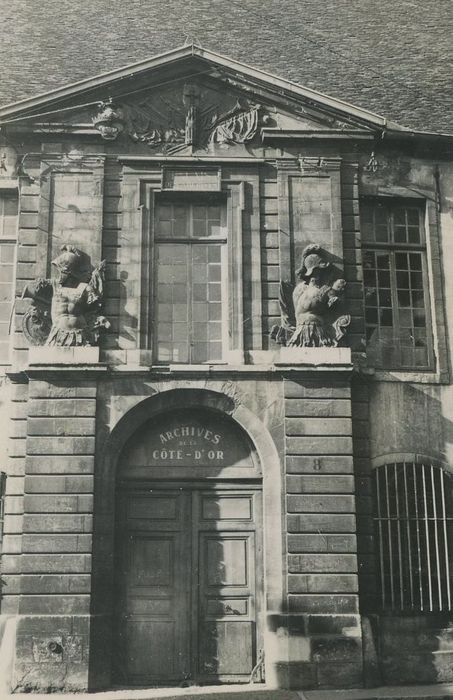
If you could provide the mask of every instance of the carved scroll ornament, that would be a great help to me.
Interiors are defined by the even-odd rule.
[[[325,260],[325,254],[318,245],[313,244],[306,247],[303,252],[301,266],[295,273],[299,281],[294,285],[288,282],[281,282],[279,299],[281,311],[281,325],[272,327],[270,337],[281,345],[289,347],[310,347],[337,346],[344,338],[351,320],[350,314],[339,313],[343,302],[343,294],[346,284],[345,280],[340,278],[332,279],[332,269],[330,263]]]
[[[105,261],[91,271],[88,282],[83,280],[87,278],[83,268],[83,257],[81,251],[70,245],[63,245],[60,254],[51,262],[58,270],[58,279],[46,279],[40,278],[25,287],[22,298],[32,298],[32,303],[23,318],[23,331],[28,341],[33,345],[42,345],[63,347],[86,346],[97,345],[102,331],[111,325],[101,313],[103,298],[103,292]]]

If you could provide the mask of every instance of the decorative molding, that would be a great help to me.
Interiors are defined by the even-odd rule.
[[[299,160],[301,172],[319,173],[335,171],[339,171],[341,167],[341,158],[312,157],[301,157]]]

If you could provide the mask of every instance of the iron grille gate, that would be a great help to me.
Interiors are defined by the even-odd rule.
[[[450,553],[452,548],[453,507],[450,482],[443,469],[429,464],[417,464],[410,461],[379,466],[375,471],[375,532],[377,540],[381,591],[381,604],[383,609],[398,611],[451,611]]]

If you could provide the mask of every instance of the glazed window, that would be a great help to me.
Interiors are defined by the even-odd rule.
[[[18,213],[18,199],[16,194],[4,193],[0,192],[0,364],[8,363],[9,349],[9,338],[12,306],[14,298],[14,274],[16,254],[17,225]]]
[[[222,361],[224,342],[224,299],[225,280],[222,271],[226,269],[224,258],[226,254],[226,212],[222,202],[217,198],[205,198],[200,200],[194,198],[190,201],[164,199],[157,203],[155,214],[154,285],[155,313],[155,334],[154,345],[155,359],[160,363],[198,363]]]
[[[428,283],[424,226],[424,209],[418,205],[401,200],[388,201],[373,199],[361,202],[361,225],[363,248],[363,256],[367,355],[369,362],[378,368],[391,369],[433,369],[433,353],[428,293]]]
[[[452,569],[451,558],[453,551],[453,504],[451,480],[444,470],[430,464],[421,464],[410,462],[385,464],[375,469],[374,493],[374,520],[377,549],[382,611],[432,612],[452,610]]]

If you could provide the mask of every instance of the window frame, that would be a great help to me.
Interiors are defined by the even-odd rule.
[[[8,340],[4,345],[8,347],[7,354],[5,358],[0,357],[0,366],[8,366],[11,362],[11,338],[12,340],[11,326],[13,318],[16,296],[17,257],[20,204],[20,198],[18,189],[2,188],[0,182],[0,248],[4,245],[13,246],[13,260],[10,264],[12,271],[12,278],[10,283],[11,293]],[[7,199],[14,199],[16,203],[16,207],[14,233],[4,234],[4,204]]]
[[[400,253],[404,254],[419,253],[421,258],[422,285],[424,306],[425,320],[427,359],[426,364],[420,365],[404,363],[401,356],[403,346],[398,340],[398,347],[400,355],[400,362],[387,365],[380,361],[373,363],[370,356],[369,346],[366,339],[366,353],[369,360],[375,367],[377,371],[384,372],[432,373],[436,370],[435,343],[435,330],[433,326],[432,305],[434,301],[430,282],[429,253],[429,223],[426,219],[426,201],[419,198],[372,196],[362,196],[360,203],[361,209],[360,213],[362,260],[367,252],[376,253],[388,253],[389,265],[393,338],[395,339],[395,330],[401,327],[399,321],[397,270],[395,256]],[[411,209],[418,209],[418,229],[421,239],[417,242],[395,242],[395,212],[397,208]],[[364,207],[369,207],[371,211],[376,211],[376,206],[381,206],[385,208],[387,228],[389,235],[387,241],[379,241],[367,239],[364,234]],[[369,327],[380,329],[383,325],[377,324],[368,324],[366,318],[367,307],[365,278],[363,284],[364,314],[365,333]],[[362,268],[365,274],[365,266],[363,261]],[[409,306],[411,310],[419,307]],[[377,305],[378,314],[381,306]],[[376,285],[377,294],[380,288]]]
[[[217,364],[225,362],[225,356],[228,345],[228,320],[227,316],[228,302],[228,238],[227,205],[226,198],[222,192],[212,193],[198,193],[190,192],[162,192],[156,193],[153,209],[151,269],[150,276],[150,294],[153,312],[152,335],[150,339],[150,347],[154,364],[161,366],[171,365],[198,364]],[[168,360],[158,360],[157,316],[158,292],[158,267],[157,254],[158,246],[172,244],[185,247],[186,251],[192,251],[194,245],[220,245],[221,291],[221,339],[222,352],[220,359],[208,359],[204,361],[198,361],[190,356],[188,361]],[[189,231],[187,236],[159,236],[156,217],[159,205],[166,202],[176,204],[186,204],[190,213],[188,218],[189,222]],[[220,208],[220,222],[225,235],[213,236],[193,236],[193,210],[197,205],[208,206],[211,198]],[[193,344],[190,339],[193,334],[192,304],[188,304],[190,318],[189,337],[189,356],[193,351]],[[192,291],[192,271],[189,263],[189,287]]]
[[[450,563],[453,544],[453,475],[440,462],[421,455],[395,454],[378,459],[373,466],[373,508],[372,513],[375,548],[377,593],[375,612],[381,615],[404,616],[449,613],[453,610],[453,567]],[[409,495],[406,468],[413,473],[414,491]],[[380,481],[384,483],[384,490],[389,500],[385,507],[380,501]],[[435,492],[435,486],[440,487],[432,501],[432,514],[428,514],[430,482],[432,496]],[[402,486],[398,487],[398,476],[393,480],[396,487],[393,492],[391,477],[397,475],[397,467],[403,476]],[[417,555],[418,569],[414,566],[412,545],[414,537],[417,543]],[[439,529],[442,522],[444,551],[440,545]],[[406,560],[397,556],[406,549]],[[416,501],[422,495],[423,504],[420,508]],[[438,495],[441,501],[442,513],[438,509]],[[392,540],[396,540],[396,554],[393,550]],[[410,584],[407,590],[403,587],[403,581]],[[431,551],[431,540],[434,540],[435,550]],[[411,605],[404,600],[410,595]],[[411,497],[415,505],[411,513]],[[385,601],[390,591],[390,603]],[[428,594],[422,588],[427,584]],[[424,572],[423,578],[417,571]],[[417,471],[421,473],[421,477],[417,477]]]

